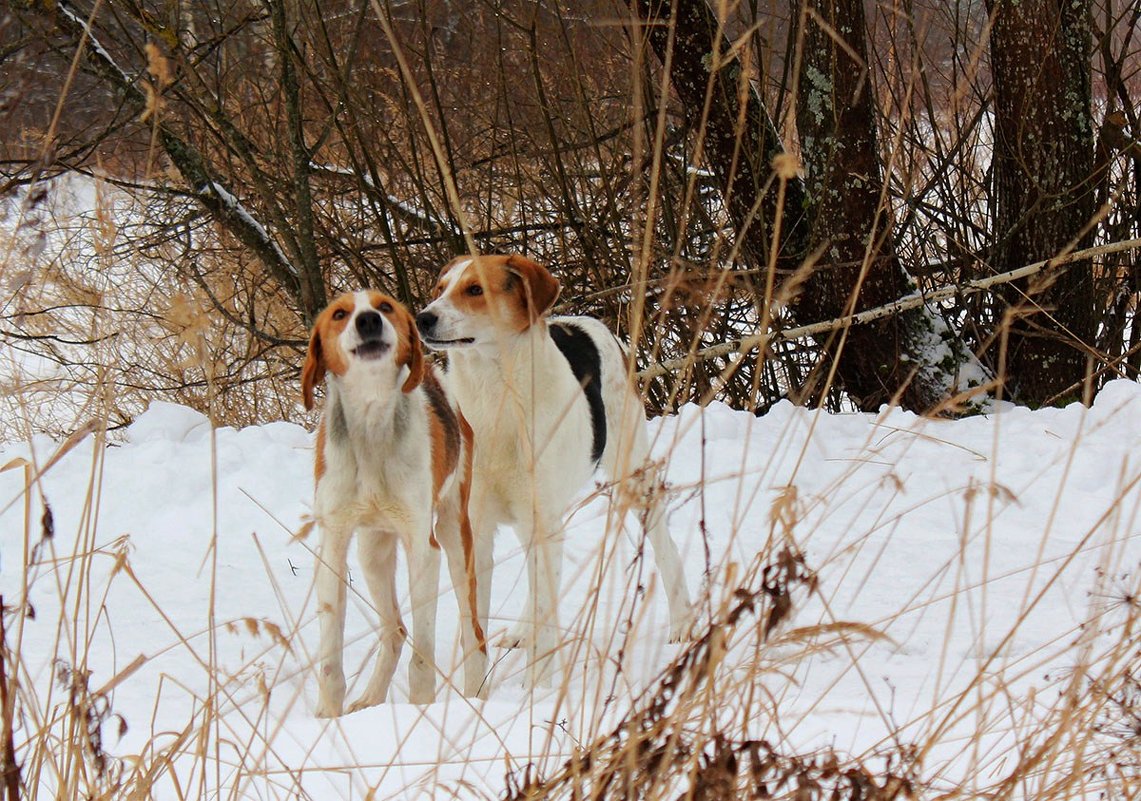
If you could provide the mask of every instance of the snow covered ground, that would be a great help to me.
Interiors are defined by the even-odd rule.
[[[445,681],[433,706],[410,706],[403,665],[394,684],[394,702],[330,722],[317,720],[311,656],[317,640],[311,580],[315,534],[299,539],[311,498],[312,435],[286,422],[238,430],[219,428],[190,409],[157,402],[127,430],[126,441],[103,448],[91,435],[46,470],[25,508],[23,469],[0,472],[0,592],[11,607],[26,593],[35,617],[9,616],[6,638],[16,648],[27,693],[16,744],[67,735],[70,669],[88,670],[87,688],[107,691],[101,731],[110,771],[151,787],[158,798],[396,798],[449,791],[462,798],[498,795],[508,768],[555,768],[580,744],[607,730],[683,646],[667,644],[665,600],[655,593],[653,562],[636,560],[636,525],[624,536],[606,534],[608,495],[590,497],[569,522],[560,620],[567,631],[561,686],[533,691],[524,686],[522,653],[493,649],[489,701],[466,700]],[[668,462],[670,526],[683,551],[690,594],[721,603],[726,572],[743,575],[771,536],[783,536],[778,516],[820,578],[816,595],[798,598],[788,626],[854,621],[879,631],[829,650],[763,654],[773,670],[756,670],[757,640],[742,633],[720,669],[725,677],[752,676],[776,706],[780,717],[746,721],[750,733],[801,750],[824,746],[867,755],[895,738],[932,743],[922,773],[936,783],[1003,773],[1015,736],[1055,699],[1058,676],[1099,654],[1085,633],[1110,627],[1116,588],[1136,589],[1141,558],[1141,385],[1118,380],[1103,389],[1092,408],[1021,409],[956,421],[927,420],[901,411],[830,416],[781,403],[760,419],[716,404],[650,423],[657,457]],[[525,604],[519,547],[509,533],[498,540],[491,637],[511,624]],[[357,583],[350,595],[347,665],[350,687],[371,671],[372,615]],[[443,570],[437,658],[446,675],[456,663],[456,611]],[[44,467],[59,443],[38,438],[0,450],[0,467],[22,457]],[[45,789],[65,782],[67,765],[30,764],[23,745],[24,774]],[[43,503],[50,505],[55,536],[42,541]],[[148,779],[132,771],[162,764]]]

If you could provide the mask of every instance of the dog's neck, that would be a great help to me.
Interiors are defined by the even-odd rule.
[[[517,443],[520,423],[530,419],[534,409],[536,395],[550,389],[555,382],[557,365],[560,355],[543,320],[524,331],[507,336],[494,343],[452,351],[449,355],[449,383],[461,408],[472,408],[473,414],[466,415],[477,434],[493,438],[501,435],[487,433],[502,429],[516,432],[503,441]]]
[[[553,346],[545,319],[541,319],[523,331],[505,334],[489,342],[471,347],[453,350],[448,353],[449,363],[462,374],[469,374],[484,377],[497,373],[506,380],[522,374],[531,375],[536,365],[541,367],[549,354],[548,349]]]
[[[328,402],[332,426],[341,425],[345,433],[355,438],[363,435],[370,440],[380,437],[387,441],[398,439],[404,426],[402,422],[407,416],[410,400],[408,395],[400,391],[399,383],[393,382],[389,374],[382,377],[371,375],[365,370],[354,370],[342,376],[332,376],[328,381]],[[378,392],[378,387],[385,387]]]

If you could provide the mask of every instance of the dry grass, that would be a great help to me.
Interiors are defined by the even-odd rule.
[[[0,241],[0,271],[11,291],[5,300],[3,316],[11,337],[0,361],[0,415],[21,424],[0,439],[26,439],[33,431],[65,436],[90,419],[100,419],[111,432],[130,423],[156,396],[209,413],[217,424],[243,425],[296,416],[296,351],[305,343],[305,331],[295,315],[270,288],[264,287],[240,250],[225,247],[207,226],[194,231],[195,259],[213,264],[209,289],[180,274],[172,275],[171,264],[187,261],[186,248],[170,241],[162,220],[170,208],[152,206],[101,181],[73,176],[39,185],[7,200]]]
[[[828,484],[802,494],[798,472],[775,490],[769,484],[779,454],[803,464],[816,441],[782,432],[763,464],[701,465],[695,479],[664,490],[666,501],[698,508],[691,539],[705,545],[700,624],[692,642],[666,657],[650,651],[652,567],[639,546],[627,566],[614,513],[597,549],[576,564],[580,580],[619,573],[617,599],[594,592],[583,610],[562,609],[568,635],[560,646],[572,668],[551,692],[511,710],[527,734],[511,738],[502,710],[449,696],[442,709],[384,710],[370,718],[406,739],[400,761],[378,763],[374,741],[348,740],[341,765],[320,750],[324,742],[359,737],[359,723],[310,723],[305,682],[312,670],[309,589],[283,583],[281,565],[291,535],[299,519],[254,539],[263,571],[239,579],[267,583],[277,605],[227,618],[216,605],[228,579],[217,564],[221,544],[249,533],[220,527],[218,508],[225,489],[215,432],[210,433],[209,536],[191,553],[171,553],[198,579],[203,607],[187,618],[163,600],[163,576],[138,571],[131,538],[154,532],[102,531],[108,443],[155,396],[206,412],[214,426],[297,418],[294,347],[305,335],[289,305],[242,250],[201,223],[183,240],[165,230],[174,201],[158,202],[160,225],[124,230],[140,209],[114,209],[118,195],[97,195],[92,216],[79,224],[53,218],[45,184],[33,184],[0,251],[8,315],[30,339],[12,343],[52,357],[50,375],[4,355],[7,384],[0,419],[18,424],[4,440],[27,445],[28,457],[1,466],[23,483],[0,507],[21,525],[19,552],[5,551],[0,667],[0,790],[7,798],[323,798],[346,786],[357,796],[564,798],[1006,799],[1141,798],[1141,567],[1125,558],[1137,534],[1137,464],[1120,474],[1112,502],[1062,552],[1046,544],[1069,522],[1060,516],[1080,438],[1059,454],[1057,506],[1040,522],[1040,548],[1011,573],[990,574],[997,522],[1019,499],[995,479],[952,485],[959,547],[945,563],[922,565],[920,586],[873,619],[849,619],[844,604],[868,587],[889,593],[896,579],[881,567],[881,555],[927,533],[907,528],[944,498],[909,499],[901,512],[905,481],[895,471],[911,446],[933,434],[921,425],[866,444]],[[575,302],[628,322],[642,353],[681,357],[700,348],[751,328],[758,315],[755,290],[693,279],[694,265],[720,265],[725,210],[698,186],[684,147],[667,140],[665,103],[654,128],[640,128],[650,113],[637,98],[615,116],[639,121],[630,141],[583,160],[567,197],[589,192],[602,176],[635,186],[608,215],[639,257],[614,256],[603,287],[589,282],[597,253],[620,251],[611,242],[582,244],[566,271],[583,290]],[[941,190],[929,173],[944,163],[923,146],[927,121],[906,117],[898,184],[928,186],[900,241],[915,265],[933,261],[918,243],[941,239],[977,251],[979,204],[966,189]],[[691,361],[651,392],[659,409],[686,397],[712,397],[736,374],[748,400],[773,399],[806,357],[798,350],[782,366],[725,359],[701,368]],[[511,181],[487,172],[490,228],[516,222],[512,208],[543,221],[570,216],[541,194],[556,166],[538,160],[520,165]],[[1079,627],[1042,636],[1028,631],[1044,597],[1075,560],[1102,554],[1096,590],[1071,602],[1086,609]],[[929,699],[903,710],[884,703],[881,678],[872,673],[888,651],[933,648]],[[852,701],[854,687],[882,735],[869,745],[803,746],[814,719]],[[424,147],[414,169],[436,160],[446,193],[418,172],[396,188],[437,202],[433,212],[463,214],[453,185],[458,178],[443,153]],[[44,477],[84,457],[82,510],[66,530],[57,525]],[[1025,578],[1025,596],[1009,624],[989,624],[990,588],[1013,575]],[[967,162],[954,178],[971,185],[987,168],[974,162],[985,136],[973,125],[949,146]],[[714,486],[734,488],[735,504],[713,551],[705,495]],[[647,213],[693,191],[700,196],[673,230]],[[957,613],[972,623],[977,644],[970,658],[951,650],[949,632]],[[155,644],[143,654],[115,652],[116,634],[144,624]],[[399,135],[438,124],[419,97],[418,111],[398,110]],[[495,680],[513,688],[520,659],[504,653]],[[993,448],[973,455],[994,465],[1009,455],[996,427]],[[678,441],[658,443],[659,457],[693,463]],[[586,119],[595,88],[582,78],[574,104]],[[353,278],[392,277],[362,260],[351,265]],[[519,141],[545,153],[539,118]],[[820,530],[850,521],[852,530],[820,547]],[[534,239],[551,252],[576,239],[564,233]],[[44,453],[41,432],[78,435]],[[31,626],[50,632],[45,649],[28,647]],[[1037,646],[1016,655],[1009,646],[1025,634]],[[948,609],[945,633],[924,614]],[[437,241],[427,249],[403,243],[405,257],[445,247]],[[867,493],[869,483],[895,486],[884,498]],[[427,284],[432,265],[412,273],[413,284]],[[829,666],[824,684],[810,682],[820,664]],[[953,114],[956,127],[975,113],[968,108]],[[939,206],[959,192],[963,208]],[[912,77],[890,85],[902,97]],[[678,233],[678,254],[663,241]],[[618,488],[614,506],[631,503]]]

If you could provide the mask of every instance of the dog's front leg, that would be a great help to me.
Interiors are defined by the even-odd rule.
[[[524,533],[531,604],[528,612],[532,629],[529,636],[530,654],[530,682],[532,686],[551,686],[556,653],[559,643],[558,618],[558,600],[561,580],[562,542],[558,519],[550,520],[535,516],[532,526],[524,529]]]
[[[375,668],[366,688],[347,710],[353,712],[382,703],[385,699],[402,650],[406,633],[401,619],[395,584],[397,536],[385,530],[361,532],[358,541],[358,554],[361,567],[380,621],[378,651]]]
[[[413,534],[407,550],[408,556],[409,583],[412,607],[413,629],[412,633],[413,651],[409,666],[410,701],[416,704],[426,704],[434,702],[436,683],[435,648],[435,632],[439,587],[440,551],[431,545],[431,517],[426,517],[413,526]]]
[[[336,717],[342,713],[346,686],[343,668],[343,652],[347,581],[347,550],[352,531],[342,527],[328,527],[323,530],[317,557],[315,576],[320,638],[318,653],[318,703],[315,714],[319,717]]]

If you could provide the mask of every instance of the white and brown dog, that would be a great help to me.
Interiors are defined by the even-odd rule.
[[[320,633],[317,716],[330,717],[342,714],[346,687],[342,659],[347,588],[347,549],[356,532],[360,566],[380,619],[380,645],[374,672],[361,696],[348,708],[349,712],[383,702],[406,636],[395,588],[396,546],[401,543],[407,556],[413,621],[413,652],[409,669],[410,701],[427,704],[435,698],[435,623],[439,581],[439,543],[443,543],[461,612],[463,646],[466,652],[465,695],[477,695],[487,670],[482,631],[474,614],[475,578],[471,532],[466,511],[471,469],[471,431],[459,417],[424,358],[412,315],[397,301],[375,290],[342,294],[320,314],[314,326],[301,378],[305,408],[314,407],[314,388],[327,377],[327,398],[316,441],[314,517],[322,532],[315,573]],[[433,509],[437,512],[433,537]]]
[[[538,684],[548,678],[557,639],[557,615],[562,555],[562,519],[571,502],[600,466],[612,480],[643,491],[649,486],[645,475],[648,447],[643,406],[628,377],[624,347],[600,321],[585,317],[545,317],[560,292],[560,283],[542,266],[521,256],[458,257],[443,268],[431,303],[415,318],[427,347],[449,352],[448,385],[474,432],[474,459],[470,512],[475,539],[479,620],[486,628],[490,594],[491,537],[499,524],[512,524],[526,552],[530,595],[529,617],[503,644],[529,643],[531,650],[531,680]],[[690,606],[679,553],[667,530],[660,504],[648,504],[643,520],[658,565],[671,616],[670,639],[684,637],[690,623]]]

